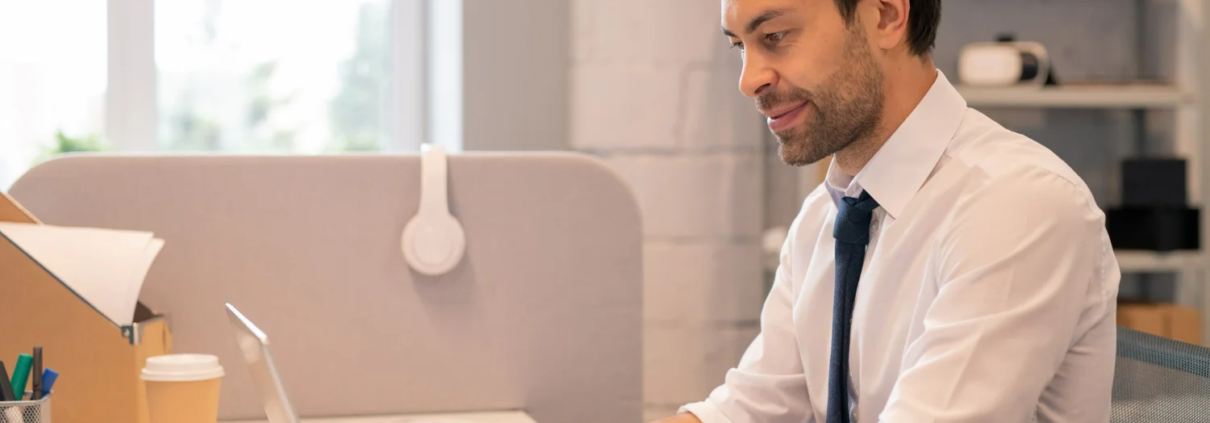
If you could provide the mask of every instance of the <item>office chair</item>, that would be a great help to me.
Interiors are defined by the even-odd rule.
[[[1117,336],[1117,356],[1112,396],[1112,413],[1111,422],[1210,422],[1210,348],[1185,343],[1125,328],[1119,326]]]

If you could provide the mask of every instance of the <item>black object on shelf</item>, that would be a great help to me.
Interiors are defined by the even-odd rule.
[[[1127,206],[1138,206],[1142,207],[1157,206],[1186,207],[1188,203],[1187,192],[1187,160],[1171,158],[1162,159],[1133,159],[1122,161],[1122,205]]]
[[[1114,248],[1163,251],[1184,250],[1194,250],[1200,248],[1200,209],[1189,207],[1187,192],[1187,163],[1184,159],[1168,158],[1126,159],[1122,164],[1122,206],[1108,209],[1106,216],[1106,227]]]
[[[1199,248],[1200,209],[1185,207],[1143,207],[1125,206],[1108,210],[1106,217],[1106,228],[1115,249],[1149,250],[1162,251],[1185,250],[1195,250]]]

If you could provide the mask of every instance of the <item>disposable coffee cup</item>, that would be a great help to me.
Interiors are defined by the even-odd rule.
[[[212,355],[186,354],[174,354],[148,358],[141,375],[146,384],[147,401],[150,415],[150,423],[216,423],[217,419],[221,379],[224,373],[217,357]]]

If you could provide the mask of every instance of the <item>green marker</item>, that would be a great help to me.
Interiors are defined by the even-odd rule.
[[[32,356],[28,354],[20,354],[16,365],[14,368],[11,381],[14,393],[18,401],[22,400],[31,369],[32,361]]]

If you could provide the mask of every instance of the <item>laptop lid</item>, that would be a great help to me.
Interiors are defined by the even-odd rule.
[[[287,397],[283,384],[274,364],[267,335],[248,319],[244,316],[231,304],[225,304],[229,319],[235,331],[235,337],[244,357],[248,364],[257,390],[260,394],[269,423],[299,423],[299,420]]]

